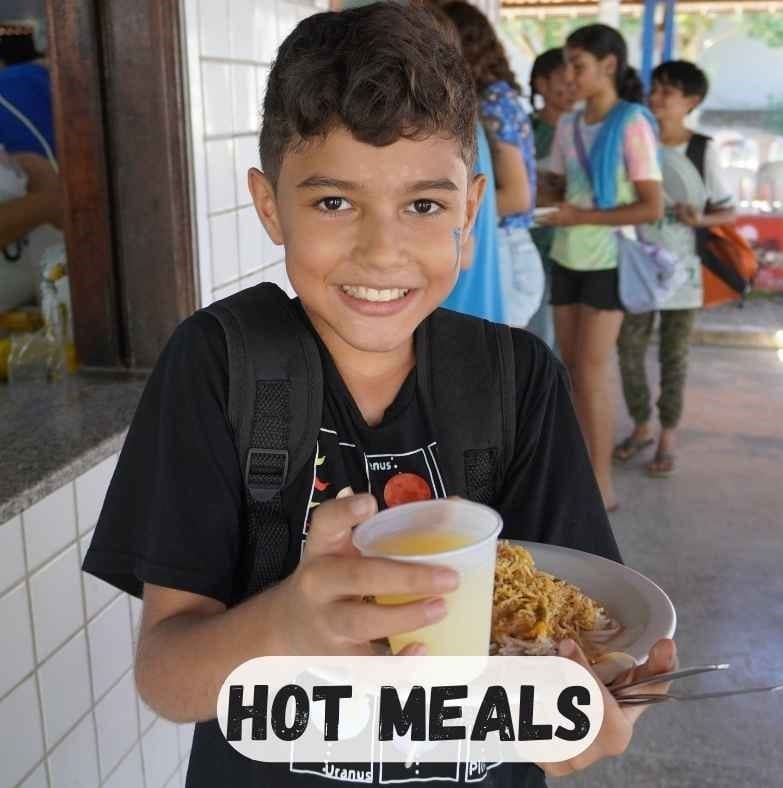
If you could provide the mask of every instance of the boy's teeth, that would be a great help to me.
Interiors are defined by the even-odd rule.
[[[408,292],[408,290],[399,288],[379,290],[371,288],[354,286],[342,286],[343,291],[357,299],[375,302],[386,302],[403,298]]]

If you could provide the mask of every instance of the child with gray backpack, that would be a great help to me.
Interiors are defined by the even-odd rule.
[[[669,61],[658,66],[653,73],[649,105],[659,124],[662,147],[664,185],[667,201],[665,217],[659,227],[645,227],[645,237],[659,242],[674,253],[685,273],[684,282],[660,308],[659,356],[661,371],[661,392],[657,404],[661,428],[654,459],[645,467],[649,476],[664,477],[674,473],[676,429],[682,415],[687,369],[689,339],[697,311],[702,305],[702,272],[696,245],[696,229],[733,222],[732,198],[722,184],[716,149],[709,139],[694,133],[685,126],[685,118],[707,97],[708,85],[706,75],[695,64],[685,61]],[[626,462],[655,442],[651,422],[651,396],[646,374],[645,359],[657,312],[625,315],[618,342],[620,365],[625,401],[635,425],[633,432],[614,449],[615,461]]]

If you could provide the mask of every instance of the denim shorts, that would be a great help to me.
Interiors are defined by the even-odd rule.
[[[498,236],[505,317],[506,322],[513,326],[525,327],[538,309],[542,301],[545,289],[545,277],[540,255],[527,229],[521,228],[499,228]]]

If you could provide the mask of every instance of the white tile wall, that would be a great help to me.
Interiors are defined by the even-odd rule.
[[[0,526],[0,593],[13,585],[25,575],[25,569],[22,536],[21,516],[18,516]]]
[[[38,660],[43,661],[58,647],[84,624],[80,570],[77,547],[75,543],[35,573],[30,576],[30,586],[35,640]]]
[[[263,3],[257,0],[256,4],[254,20],[256,53],[256,59],[265,63],[269,63],[273,60],[278,46],[277,21],[275,14],[269,13],[268,9],[263,7]]]
[[[231,69],[227,63],[203,62],[202,69],[204,108],[204,116],[206,133],[211,136],[225,134],[231,134],[233,126],[232,97],[231,84]]]
[[[48,758],[53,788],[97,788],[99,784],[98,766],[93,715],[89,712],[81,721],[50,754]]]
[[[207,172],[207,177],[209,200],[209,209],[211,214],[235,208],[237,203],[237,194],[234,175],[235,171],[234,158],[234,141],[230,139],[220,139],[206,142]]]
[[[44,752],[38,699],[35,684],[35,679],[31,677],[0,701],[0,773],[0,788],[10,788],[23,778],[41,759]]]
[[[137,695],[137,704],[140,730],[143,735],[158,718],[154,711],[149,708],[141,698],[141,697]]]
[[[65,786],[127,788],[150,788],[143,775],[140,738],[144,733],[149,775],[155,785],[183,785],[194,724],[179,726],[160,719],[145,707],[142,714],[132,672],[133,638],[143,604],[79,569],[93,533],[92,525],[77,529],[77,522],[94,524],[117,460],[115,454],[76,480],[0,527],[0,630],[3,648],[0,652],[0,788],[59,788]],[[31,570],[26,573],[25,544]]]
[[[138,739],[139,734],[138,721],[134,691],[133,671],[128,671],[95,707],[100,773],[104,779],[108,776]]]
[[[76,636],[69,641],[38,669],[45,736],[47,748],[51,748],[63,737],[82,715],[91,708],[92,702],[85,633],[82,629]]]
[[[51,558],[76,537],[76,520],[73,502],[73,486],[69,484],[56,491],[31,507],[23,515],[23,525],[26,550],[28,572],[36,569]]]
[[[191,750],[193,736],[195,725],[194,723],[186,723],[178,726],[178,732],[180,753],[186,762]]]
[[[99,700],[111,686],[132,667],[133,659],[133,649],[131,636],[128,599],[126,595],[121,595],[93,620],[87,627],[89,643],[94,697]]]
[[[230,31],[230,54],[233,59],[252,61],[256,60],[255,29],[255,17],[256,3],[252,0],[230,0],[229,11]]]
[[[213,264],[213,284],[216,288],[238,280],[239,276],[237,217],[235,212],[210,217],[211,238],[212,240],[211,253]]]
[[[142,748],[144,768],[147,788],[163,788],[177,767],[179,760],[179,754],[177,726],[170,722],[159,718],[151,728],[142,737]]]
[[[263,267],[264,263],[264,253],[265,249],[264,240],[266,233],[258,218],[254,207],[249,207],[238,211],[238,229],[239,267],[242,276],[246,276]]]
[[[101,462],[88,472],[76,479],[75,486],[76,490],[77,518],[79,529],[79,534],[83,534],[95,526],[110,482],[117,464],[118,455],[114,454]]]
[[[137,643],[138,632],[140,624],[143,605],[142,601],[135,597],[130,597],[131,613],[132,635],[133,642],[135,647]]]
[[[23,582],[0,598],[0,633],[2,633],[2,667],[0,671],[0,698],[32,671],[35,665],[27,589]]]
[[[118,589],[91,574],[82,573],[81,577],[84,591],[86,615],[88,622],[104,607],[121,593]],[[94,528],[79,539],[80,566],[83,562],[94,532]]]
[[[270,66],[280,42],[302,18],[328,7],[328,0],[185,0],[185,21],[187,32],[198,246],[200,298],[202,306],[263,281],[274,281],[293,294],[282,266],[283,250],[271,243],[261,225],[246,208],[252,204],[246,183],[248,167],[259,166],[257,143],[263,99]]]
[[[201,51],[204,57],[229,58],[231,54],[230,49],[229,24],[229,0],[203,0],[199,3],[200,25],[200,35]],[[195,20],[189,18],[185,24],[190,25],[195,24]]]
[[[258,138],[256,134],[235,137],[235,166],[236,200],[238,206],[249,206],[252,202],[252,197],[249,190],[248,181],[248,171],[251,167],[260,168],[258,148]],[[259,221],[259,226],[263,229]]]
[[[288,2],[285,0],[277,0],[277,14],[278,46],[291,33],[302,16],[304,3]],[[314,11],[313,4],[307,4],[311,13]]]
[[[144,785],[140,746],[137,744],[129,754],[123,760],[117,768],[104,783],[105,788],[139,788]]]
[[[255,65],[236,64],[231,67],[233,115],[233,134],[240,134],[250,132],[255,132],[258,127],[258,110],[260,103],[256,83],[256,75],[257,69]]]
[[[45,766],[42,764],[31,773],[29,777],[20,784],[19,788],[48,788],[48,780]]]

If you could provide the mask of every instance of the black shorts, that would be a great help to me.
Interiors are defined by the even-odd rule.
[[[550,302],[552,306],[565,306],[575,304],[584,304],[600,310],[623,310],[619,295],[618,274],[617,269],[609,269],[593,271],[579,271],[567,268],[556,262],[553,262],[551,277],[551,297]]]

